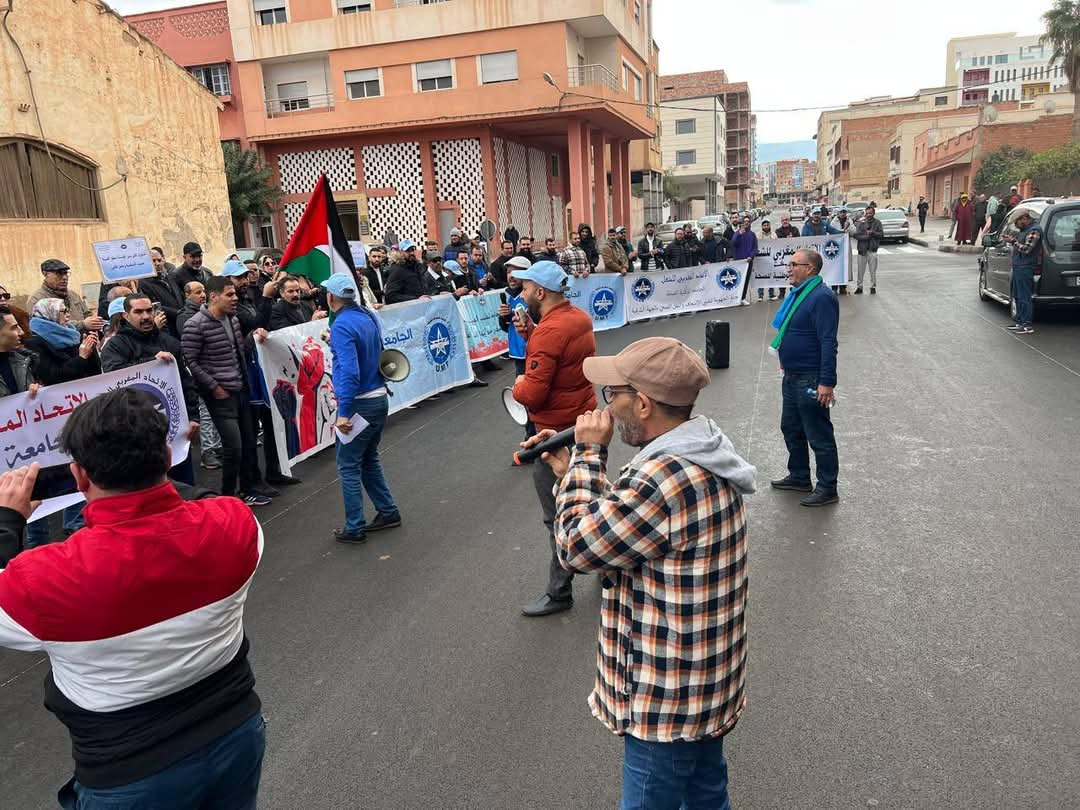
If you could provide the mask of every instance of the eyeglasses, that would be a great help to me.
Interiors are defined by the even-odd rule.
[[[0,292],[0,300],[5,301],[12,299],[10,298],[12,297],[10,293],[6,292],[2,292],[1,294]]]
[[[810,263],[806,262],[789,262],[787,266],[792,267],[804,266],[809,267],[814,266]]]
[[[615,396],[619,394],[634,394],[638,392],[630,386],[617,388],[610,386],[604,386],[601,390],[602,397],[605,403],[606,404],[610,404]]]

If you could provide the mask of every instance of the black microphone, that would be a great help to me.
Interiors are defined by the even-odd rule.
[[[515,464],[521,465],[530,463],[540,458],[543,453],[552,452],[564,448],[572,446],[574,442],[575,427],[571,427],[555,434],[547,439],[533,446],[517,451],[514,455]]]

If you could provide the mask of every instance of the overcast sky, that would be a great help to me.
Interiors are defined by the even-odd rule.
[[[819,111],[763,112],[796,107],[839,106],[874,95],[907,95],[922,87],[944,84],[946,42],[952,37],[1014,31],[1023,35],[1041,33],[1040,15],[1050,7],[1052,0],[981,0],[977,3],[959,3],[946,0],[904,0],[839,3],[835,0],[759,0],[724,3],[719,0],[654,0],[654,36],[659,45],[662,74],[724,69],[731,80],[749,82],[753,108],[758,114],[758,143],[810,139],[815,133]],[[111,5],[122,14],[193,4],[188,0],[112,0]]]

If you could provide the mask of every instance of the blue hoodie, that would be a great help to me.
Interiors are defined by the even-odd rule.
[[[526,357],[526,340],[518,332],[511,321],[508,327],[508,356],[512,359],[517,359],[524,360]],[[524,300],[522,296],[523,290],[519,291],[515,296],[508,288],[507,293],[507,303],[512,315],[517,306],[521,305],[528,308],[528,304]]]
[[[330,346],[332,353],[332,375],[334,392],[338,402],[338,417],[350,418],[355,411],[355,398],[377,389],[385,388],[379,361],[383,348],[380,324],[372,311],[355,305],[347,305],[338,311],[330,329]]]
[[[804,223],[801,234],[803,236],[821,236],[827,234],[842,234],[845,232],[830,225],[823,219],[815,226],[812,220],[808,220]]]

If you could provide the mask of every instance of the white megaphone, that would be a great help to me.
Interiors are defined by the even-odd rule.
[[[403,352],[395,349],[388,349],[381,352],[379,363],[380,374],[387,380],[391,382],[400,382],[407,378],[410,372],[411,368],[408,358]]]
[[[525,426],[529,420],[527,409],[521,403],[514,399],[511,388],[504,388],[502,392],[502,401],[505,409],[514,422],[521,426]]]

